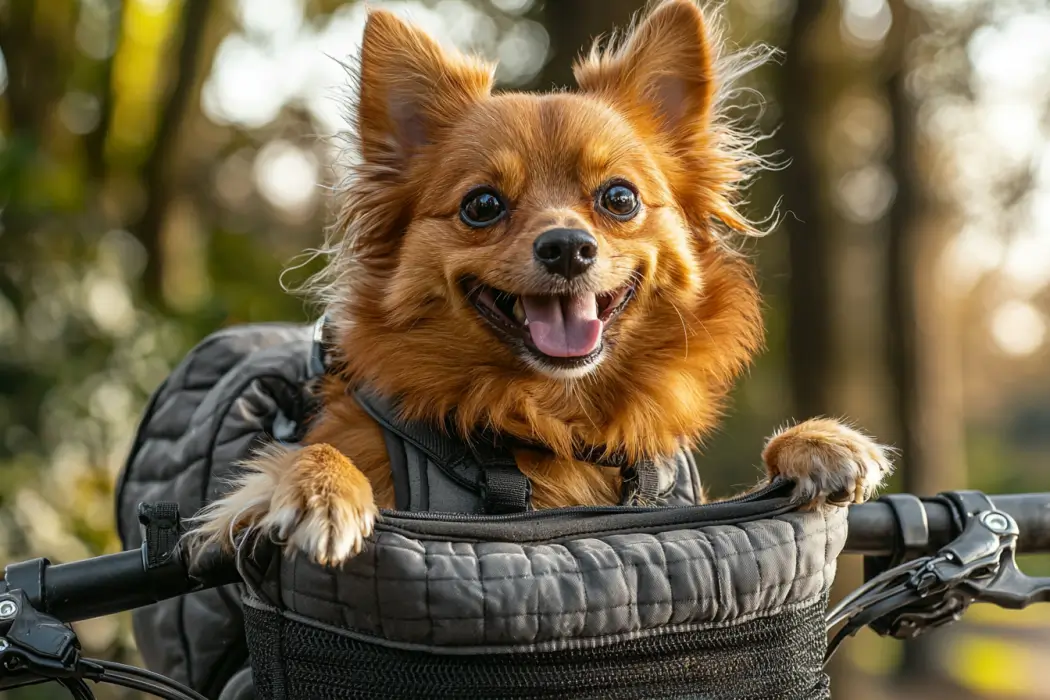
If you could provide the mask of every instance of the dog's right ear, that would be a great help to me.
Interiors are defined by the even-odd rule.
[[[716,80],[713,55],[703,14],[695,0],[661,0],[621,42],[602,51],[596,44],[590,55],[575,64],[574,73],[581,92],[601,96],[622,110],[642,132],[664,140],[672,153],[687,154],[696,152],[705,139],[709,124]]]
[[[491,94],[494,78],[494,66],[443,48],[428,34],[406,23],[389,11],[375,10],[370,12],[365,28],[360,67],[360,88],[357,123],[362,156],[367,163],[397,168],[417,149],[431,142],[438,131],[456,121],[469,106]]]

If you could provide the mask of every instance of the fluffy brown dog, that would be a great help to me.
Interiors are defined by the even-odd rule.
[[[324,291],[344,369],[323,386],[323,409],[300,448],[271,448],[252,462],[230,494],[204,511],[198,536],[230,544],[246,527],[268,532],[322,563],[338,564],[359,551],[382,507],[393,507],[394,493],[386,449],[379,428],[346,391],[360,383],[397,400],[407,417],[440,422],[451,416],[464,437],[480,426],[547,447],[516,452],[517,465],[532,481],[535,508],[619,502],[620,473],[574,460],[574,447],[602,445],[634,459],[669,454],[699,439],[715,425],[728,390],[762,342],[760,304],[749,264],[726,245],[727,234],[754,232],[736,208],[737,196],[757,160],[718,112],[725,72],[699,8],[690,0],[663,0],[615,48],[594,51],[575,67],[578,91],[547,94],[493,93],[493,65],[442,50],[429,36],[382,10],[370,13],[364,36],[355,119],[360,158],[346,184]],[[769,473],[796,478],[800,494],[812,505],[863,501],[890,471],[885,448],[835,421],[814,419],[774,435],[762,454]]]

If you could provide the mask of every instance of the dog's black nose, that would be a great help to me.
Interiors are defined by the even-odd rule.
[[[538,236],[534,243],[534,257],[550,272],[570,280],[586,271],[598,258],[598,244],[594,237],[585,231],[579,229],[557,228],[549,230]]]

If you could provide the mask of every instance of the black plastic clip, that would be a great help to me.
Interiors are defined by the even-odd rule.
[[[180,592],[184,583],[174,572],[181,571],[184,565],[181,559],[179,544],[182,533],[178,504],[170,502],[158,502],[156,503],[140,503],[138,513],[144,543],[142,548],[143,566],[150,580],[157,600],[162,600]]]
[[[867,582],[883,572],[900,565],[904,561],[921,555],[930,553],[929,544],[930,533],[927,512],[924,503],[913,494],[888,494],[878,500],[889,505],[897,525],[898,538],[893,547],[894,554],[890,556],[864,558],[864,577]]]
[[[1000,511],[990,511],[977,514],[977,518],[985,528],[997,534],[1005,544],[1000,548],[998,566],[989,576],[972,575],[962,581],[961,586],[974,597],[975,601],[991,603],[1003,608],[1022,609],[1033,603],[1042,602],[1050,602],[1050,577],[1031,577],[1021,572],[1016,563],[1016,542],[1019,535],[1019,529],[1012,517]]]
[[[520,513],[530,510],[532,490],[531,482],[517,467],[512,458],[504,460],[493,460],[486,463],[483,469],[482,478],[479,484],[480,495],[485,513],[496,515]]]

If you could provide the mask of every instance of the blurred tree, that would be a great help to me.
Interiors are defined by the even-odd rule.
[[[151,147],[143,162],[141,175],[145,201],[141,214],[131,226],[131,231],[143,245],[146,253],[146,264],[143,276],[143,284],[146,300],[160,308],[164,305],[163,289],[167,252],[163,243],[163,226],[169,214],[177,191],[173,179],[172,165],[177,157],[176,147],[182,126],[189,115],[187,109],[194,101],[194,88],[198,87],[198,77],[204,67],[210,65],[211,55],[201,51],[209,14],[215,5],[207,0],[184,0],[178,26],[173,32],[175,40],[171,52],[174,58],[163,62],[170,67],[166,94],[158,103],[158,123]]]
[[[919,325],[920,305],[928,300],[916,289],[920,278],[931,279],[930,270],[919,271],[921,266],[928,267],[929,256],[921,256],[922,235],[929,232],[924,184],[917,153],[918,132],[914,105],[907,89],[909,50],[919,30],[920,16],[903,2],[892,2],[893,25],[884,54],[886,70],[885,92],[892,120],[893,140],[889,163],[896,186],[894,199],[887,216],[887,249],[885,268],[885,338],[895,433],[900,451],[897,462],[904,491],[919,494],[931,494],[964,482],[951,478],[951,471],[961,472],[962,463],[952,465],[935,457],[937,450],[958,457],[958,445],[945,430],[937,430],[935,424],[950,422],[955,416],[939,411],[934,398],[936,390],[921,374],[927,366],[932,344],[944,341],[933,334],[922,332]],[[906,680],[938,683],[931,672],[940,653],[938,636],[906,641],[900,676]]]
[[[784,57],[776,92],[783,123],[777,139],[790,163],[778,179],[782,187],[787,215],[782,228],[787,237],[788,282],[786,287],[787,325],[785,366],[792,395],[791,415],[800,420],[815,416],[843,414],[842,395],[835,382],[844,362],[839,341],[843,317],[835,299],[841,296],[836,265],[841,263],[842,242],[835,237],[844,229],[831,204],[834,166],[828,159],[827,132],[836,103],[860,76],[838,64],[833,50],[826,48],[838,35],[830,35],[835,8],[822,0],[809,0],[795,5],[783,46]],[[864,683],[857,678],[847,654],[838,654],[829,667],[834,697],[860,697]],[[845,561],[838,574],[833,595],[838,596],[858,585],[858,570]]]
[[[322,80],[308,70],[271,77],[265,71],[353,53],[365,6],[353,0],[37,0],[0,1],[0,527],[0,561],[33,553],[63,560],[116,549],[111,513],[111,487],[144,400],[189,346],[222,324],[308,317],[301,300],[281,291],[277,278],[291,256],[320,242],[327,209],[311,188],[328,183],[334,125],[321,119],[315,96],[289,82]],[[1041,312],[1049,302],[1040,233],[1038,181],[1050,192],[1045,141],[1024,141],[1027,112],[1008,100],[1010,89],[1033,92],[1050,79],[1038,32],[1048,16],[1040,0],[797,0],[731,0],[723,6],[732,44],[767,39],[785,48],[783,67],[761,70],[747,80],[768,98],[764,128],[784,124],[776,143],[792,161],[790,168],[759,180],[750,213],[761,217],[784,195],[784,231],[748,246],[760,263],[771,347],[739,387],[723,433],[705,450],[704,469],[716,494],[753,482],[761,439],[788,415],[845,414],[902,449],[901,486],[926,493],[964,483],[963,428],[968,427],[972,485],[995,490],[1046,488],[1045,442],[1037,439],[1049,378],[1039,340]],[[572,58],[644,6],[640,0],[376,0],[425,19],[454,42],[502,59],[505,86],[570,87]],[[908,654],[911,677],[966,677],[994,688],[996,672],[956,660],[990,658],[984,641],[965,657],[950,631],[939,634],[942,656]],[[837,659],[850,667],[835,674],[837,697],[862,698],[874,687],[863,674],[885,671],[899,645],[860,640]],[[126,628],[109,619],[79,625],[90,652],[130,661],[133,653]],[[1023,311],[1003,331],[989,319],[1007,301]],[[239,102],[267,113],[249,120],[216,107]],[[1005,355],[1000,330],[1036,343]],[[856,563],[843,560],[840,585],[857,583]],[[1041,127],[1050,124],[1050,90],[1044,90]],[[965,290],[945,269],[970,269]],[[1001,53],[979,71],[977,64],[990,45]],[[972,247],[958,249],[960,218]],[[58,697],[36,688],[17,698]],[[290,186],[301,194],[297,203],[281,197]],[[1021,150],[1016,163],[999,152]],[[1017,434],[1003,429],[1016,416]]]
[[[822,0],[810,0],[798,4],[793,13],[784,47],[784,58],[777,98],[782,111],[781,146],[791,162],[780,181],[783,186],[785,207],[790,213],[784,225],[788,241],[788,265],[790,273],[787,289],[787,365],[793,400],[793,414],[799,417],[824,415],[832,412],[833,360],[832,305],[832,229],[823,208],[826,197],[822,194],[825,177],[819,165],[822,150],[814,134],[819,134],[827,117],[826,94],[813,77],[821,73],[813,46],[827,4]]]
[[[936,316],[921,308],[933,298],[932,287],[919,294],[916,279],[936,280],[928,250],[931,225],[923,197],[925,172],[918,163],[914,106],[906,88],[908,51],[919,32],[919,16],[903,3],[885,6],[886,20],[871,10],[857,18],[849,3],[798,3],[790,23],[779,93],[783,114],[782,145],[792,162],[784,177],[785,207],[795,216],[787,218],[789,281],[788,361],[796,416],[848,415],[881,439],[901,447],[905,456],[902,468],[905,490],[926,494],[935,482],[944,488],[957,483],[961,459],[957,418],[932,382],[947,377],[931,360],[941,339],[920,331],[919,319],[936,322]],[[837,658],[833,672],[836,696],[857,697],[865,690],[848,654]],[[930,678],[933,642],[911,645],[906,667]],[[860,571],[846,561],[839,571],[839,591],[858,585]],[[873,284],[865,291],[855,281],[865,274]],[[883,312],[857,315],[858,304]],[[881,340],[884,352],[873,351]],[[938,449],[945,458],[931,458]]]
[[[550,38],[549,59],[535,83],[541,90],[570,87],[575,84],[572,72],[572,66],[577,56],[589,49],[596,38],[608,36],[614,29],[626,27],[635,13],[645,6],[644,0],[575,0],[571,2],[547,0],[541,8],[542,19]]]

